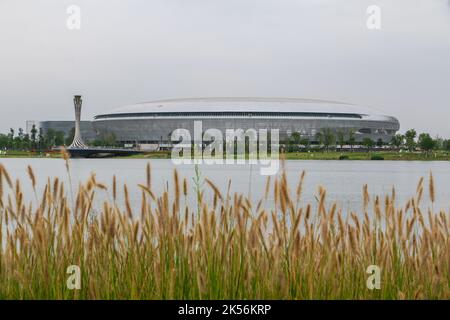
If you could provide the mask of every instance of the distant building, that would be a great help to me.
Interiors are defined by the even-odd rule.
[[[340,102],[308,99],[276,98],[192,98],[184,99],[162,100],[126,106],[106,113],[95,116],[93,121],[81,121],[81,136],[87,142],[91,141],[100,136],[112,134],[118,142],[126,146],[137,145],[144,149],[170,148],[171,144],[171,135],[174,130],[182,128],[194,132],[194,121],[202,121],[203,132],[210,128],[221,130],[224,134],[227,129],[257,129],[278,129],[282,141],[296,132],[311,142],[317,142],[319,133],[326,129],[330,129],[332,133],[336,135],[341,132],[348,136],[351,131],[356,142],[360,142],[365,138],[388,143],[400,128],[399,121],[394,117],[381,114],[368,108]],[[74,121],[27,121],[27,132],[30,133],[33,124],[45,132],[49,129],[65,132],[66,138],[75,127]]]
[[[95,130],[101,134],[114,134],[118,142],[132,144],[156,144],[163,145],[170,141],[171,134],[175,129],[182,128],[194,131],[194,121],[202,121],[203,131],[212,128],[220,129],[224,134],[226,129],[279,129],[280,139],[285,139],[295,132],[308,139],[312,142],[317,141],[317,134],[325,129],[329,129],[335,134],[339,132],[353,132],[357,143],[367,137],[375,141],[381,140],[386,143],[390,141],[400,127],[399,121],[394,117],[381,114],[367,108],[346,103],[320,100],[280,98],[194,98],[188,99],[162,100],[126,106],[109,112],[95,116],[93,123]]]
[[[26,132],[31,135],[31,131],[34,124],[37,130],[41,127],[45,134],[49,129],[53,129],[55,131],[59,131],[64,133],[65,137],[69,137],[72,131],[75,127],[75,121],[27,121],[26,126]],[[91,141],[97,139],[97,134],[94,129],[91,121],[81,121],[80,125],[81,129],[81,133],[85,141]]]

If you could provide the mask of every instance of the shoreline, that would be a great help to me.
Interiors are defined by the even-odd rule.
[[[450,161],[450,153],[442,151],[436,152],[428,155],[421,153],[399,152],[343,152],[330,151],[328,152],[291,152],[285,154],[285,159],[301,161],[306,160],[318,160],[325,161],[329,160],[350,161],[381,161],[385,160],[390,161]],[[60,153],[42,153],[38,154],[29,152],[11,152],[10,154],[0,155],[0,159],[55,159],[62,158]],[[170,159],[171,152],[156,152],[154,153],[148,153],[130,156],[107,157],[102,159]]]

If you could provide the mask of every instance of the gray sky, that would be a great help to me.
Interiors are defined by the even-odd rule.
[[[122,105],[165,98],[216,96],[248,96],[316,98],[337,100],[369,106],[384,113],[398,117],[403,131],[411,127],[450,138],[450,0],[161,0],[39,0],[0,0],[0,131],[7,131],[11,127],[25,127],[25,120],[60,120],[73,119],[72,94],[83,94],[83,119],[90,119],[94,115]],[[366,9],[370,4],[381,7],[381,30],[368,30]],[[81,9],[81,30],[69,30],[66,25],[68,5],[78,5]]]

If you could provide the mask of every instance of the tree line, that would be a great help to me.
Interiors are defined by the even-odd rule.
[[[288,151],[295,151],[300,146],[306,150],[313,144],[317,144],[324,149],[328,151],[330,149],[342,150],[344,146],[349,146],[351,150],[357,145],[362,146],[366,149],[369,150],[375,147],[380,147],[389,146],[394,149],[402,149],[410,151],[422,151],[428,153],[433,150],[439,150],[450,151],[450,139],[434,138],[428,133],[421,133],[418,135],[416,129],[411,129],[402,134],[398,134],[394,135],[388,144],[379,139],[375,141],[366,136],[362,141],[356,142],[356,132],[352,130],[339,130],[335,131],[330,128],[325,128],[316,134],[315,140],[307,136],[303,136],[297,132],[292,133],[287,142]]]
[[[450,151],[450,139],[434,138],[428,133],[423,133],[417,134],[416,129],[411,129],[402,134],[398,134],[394,135],[389,143],[386,143],[381,140],[375,141],[367,137],[357,143],[355,130],[339,130],[335,131],[330,128],[324,128],[316,134],[314,140],[297,132],[292,133],[285,143],[287,147],[288,151],[298,151],[300,145],[304,150],[308,150],[313,143],[328,151],[329,149],[343,150],[343,146],[349,146],[351,150],[358,145],[370,150],[376,146],[378,147],[389,146],[395,149],[402,149],[412,151],[419,150],[428,153],[433,150],[439,150]],[[69,134],[65,136],[64,132],[55,130],[50,128],[47,130],[37,129],[34,124],[29,133],[25,133],[23,129],[19,128],[16,132],[12,127],[7,135],[0,133],[0,150],[37,151],[49,150],[53,147],[60,146],[67,146],[72,143],[75,129],[71,129]],[[96,139],[90,142],[90,145],[99,147],[104,146],[118,146],[116,138],[113,134],[102,134]]]
[[[40,151],[49,150],[54,147],[61,146],[69,146],[72,142],[74,137],[75,129],[71,129],[68,135],[61,131],[55,130],[50,128],[44,131],[42,128],[37,128],[34,124],[29,133],[25,133],[23,129],[19,128],[16,132],[12,127],[9,132],[10,133],[4,134],[0,133],[0,150],[27,151]],[[116,146],[117,142],[115,136],[112,134],[105,134],[100,136],[95,140],[91,141],[89,145],[96,146]]]
[[[29,151],[32,150],[47,150],[54,146],[57,146],[70,144],[73,139],[73,134],[66,137],[64,132],[49,129],[44,132],[41,127],[38,130],[34,124],[29,133],[25,133],[23,129],[19,128],[17,132],[12,128],[10,130],[7,134],[0,134],[0,149],[5,150]]]

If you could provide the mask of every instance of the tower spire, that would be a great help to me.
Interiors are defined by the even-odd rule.
[[[74,101],[75,115],[75,130],[74,139],[72,143],[69,147],[69,149],[86,149],[87,147],[84,143],[81,134],[80,124],[81,120],[81,114],[82,102],[81,95],[75,95],[73,101]]]

